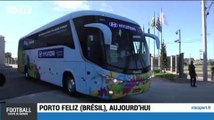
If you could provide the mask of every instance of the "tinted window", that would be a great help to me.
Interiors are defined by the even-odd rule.
[[[45,30],[31,36],[24,39],[23,41],[23,45],[24,49],[32,49],[36,48],[47,47],[59,45],[63,45],[75,49],[73,40],[70,26],[69,22],[65,22],[60,24]]]
[[[96,28],[88,27],[83,26],[86,25],[88,23],[94,23],[96,18],[94,17],[81,17],[83,18],[78,18],[74,20],[75,26],[81,46],[84,57],[92,62],[101,66],[105,65],[104,64],[104,50],[103,46],[104,42],[103,34],[100,29]]]
[[[103,60],[105,64],[104,66],[111,66],[107,68],[111,68],[122,69],[124,73],[133,73],[129,71],[136,70],[142,70],[141,72],[147,71],[147,67],[148,68],[150,64],[149,59],[149,51],[145,38],[141,29],[139,25],[116,19],[102,16],[85,16],[83,17],[75,18],[74,21],[75,26],[82,48],[85,57],[92,61],[95,61],[88,57],[88,53],[88,49],[84,49],[87,47],[86,40],[87,42],[87,35],[90,35],[90,30],[95,32],[94,33],[100,34],[99,33],[99,31],[103,34],[102,31],[98,29],[97,31],[95,31],[90,27],[84,27],[86,26],[90,26],[91,23],[102,25],[104,25],[109,28],[110,31],[112,36],[110,40],[106,39],[105,43],[106,44],[102,43],[100,48],[96,46],[96,50],[98,51],[102,51],[101,53],[103,56]],[[98,38],[100,40],[104,42],[103,38],[105,37],[102,35],[102,37]],[[93,53],[98,56],[99,54],[94,51]],[[95,55],[93,59],[94,59],[98,60]],[[89,50],[92,51],[90,48]]]

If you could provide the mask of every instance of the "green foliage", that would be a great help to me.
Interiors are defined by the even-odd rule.
[[[156,77],[159,77],[164,78],[171,81],[174,81],[174,75],[170,73],[154,73],[155,78]]]
[[[5,54],[5,58],[11,58],[12,57],[12,53],[10,52],[6,52]]]
[[[160,55],[161,53],[160,60],[161,64],[161,68],[166,68],[167,64],[167,56],[166,47],[164,43],[162,43],[161,46],[161,51]]]
[[[154,74],[159,73],[161,73],[161,70],[154,70],[154,72],[153,70]]]
[[[210,62],[211,67],[210,68],[211,72],[214,72],[214,62]]]
[[[214,66],[214,62],[210,62],[210,64],[213,68]]]
[[[211,67],[211,72],[214,72],[214,66]]]

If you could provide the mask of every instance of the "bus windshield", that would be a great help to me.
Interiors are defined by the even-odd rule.
[[[86,58],[99,65],[112,69],[117,69],[120,71],[131,73],[134,71],[138,73],[146,72],[150,69],[149,55],[149,51],[145,37],[141,29],[138,25],[120,20],[116,19],[98,16],[86,16],[74,20],[75,25],[77,30],[78,37],[79,37],[83,53]],[[98,27],[85,27],[90,24],[99,24],[96,26],[102,26],[104,30]],[[90,37],[90,41],[94,41],[89,44],[84,42],[89,40]],[[111,34],[105,35],[106,30]],[[90,49],[90,57],[88,56]]]
[[[149,63],[149,57],[148,55],[149,53],[145,37],[143,37],[143,33],[142,32],[138,32],[125,29],[121,29],[120,28],[112,30],[112,41],[111,45],[105,45],[106,52],[107,58],[107,63],[113,66],[127,70],[139,70],[148,67]]]

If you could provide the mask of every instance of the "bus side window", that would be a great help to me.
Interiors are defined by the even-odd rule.
[[[24,41],[28,43],[34,43],[26,46],[24,47],[27,49],[33,49],[37,48],[48,47],[60,45],[66,46],[70,48],[75,49],[74,43],[73,39],[70,25],[69,21],[68,21],[49,28],[33,35],[30,36]],[[62,27],[63,26],[68,26],[62,29],[63,30],[53,31],[60,27]],[[47,34],[44,34],[45,33]]]

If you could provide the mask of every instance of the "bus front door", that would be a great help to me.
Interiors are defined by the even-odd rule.
[[[102,85],[102,79],[98,74],[97,68],[103,65],[104,63],[102,51],[102,38],[100,36],[100,31],[98,29],[94,28],[93,27],[94,31],[95,32],[91,32],[87,37],[87,57],[89,61],[90,62],[86,62],[86,72],[87,88],[89,92],[90,95],[92,95],[96,96],[96,92]]]

